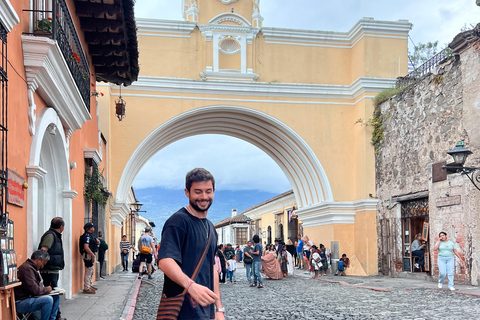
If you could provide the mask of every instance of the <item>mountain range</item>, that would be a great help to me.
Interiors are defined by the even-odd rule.
[[[141,210],[147,212],[140,212],[141,215],[154,222],[156,226],[153,230],[157,238],[161,238],[161,232],[165,221],[174,213],[184,206],[188,205],[188,199],[185,194],[184,190],[175,190],[158,187],[153,188],[135,189],[135,194],[137,199],[144,204]],[[217,190],[214,196],[214,200],[212,205],[208,212],[208,217],[214,224],[231,216],[232,209],[236,209],[239,214],[251,207],[278,195],[278,193],[274,193],[255,190]]]

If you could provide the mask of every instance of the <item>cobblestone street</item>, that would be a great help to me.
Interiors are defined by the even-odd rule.
[[[318,280],[309,279],[303,274],[280,280],[264,280],[265,289],[249,288],[246,280],[244,267],[237,269],[237,284],[229,284],[221,285],[222,300],[227,312],[226,319],[347,319],[410,319],[414,320],[427,319],[477,319],[480,312],[480,297],[468,295],[437,289],[432,282],[428,288],[417,286],[410,288],[395,287],[382,291],[377,291],[361,287],[363,278],[350,279],[349,283],[358,282],[358,285],[343,285],[339,283],[330,281],[343,281],[345,277],[334,277],[330,275]],[[163,272],[156,272],[154,280],[143,280],[137,302],[134,319],[155,319],[156,309],[158,305],[163,284]],[[414,282],[415,280],[400,279]]]

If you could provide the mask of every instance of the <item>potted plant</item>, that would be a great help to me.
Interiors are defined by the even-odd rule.
[[[35,28],[34,34],[38,35],[41,34],[46,34],[50,35],[52,32],[52,19],[50,18],[43,18],[45,19],[38,20],[37,23],[36,30]]]

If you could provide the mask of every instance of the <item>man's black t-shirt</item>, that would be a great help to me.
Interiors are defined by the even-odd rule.
[[[184,207],[170,217],[166,222],[162,231],[161,247],[158,255],[158,259],[171,258],[176,261],[187,276],[191,277],[204,251],[208,237],[207,231],[212,232],[208,250],[198,273],[194,281],[209,288],[210,290],[214,291],[214,272],[215,256],[217,237],[213,224],[207,219],[200,219],[189,214]],[[204,307],[197,303],[187,294],[186,298],[179,315],[179,319],[211,319],[215,318],[215,311],[214,304]],[[165,274],[164,292],[167,297],[175,296],[181,293],[185,289],[169,279]]]

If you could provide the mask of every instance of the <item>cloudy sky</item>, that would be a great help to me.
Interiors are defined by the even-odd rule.
[[[387,20],[394,21],[405,18],[414,24],[410,36],[415,44],[438,40],[441,47],[450,42],[462,28],[480,22],[480,7],[476,7],[475,0],[405,0],[401,1],[381,0],[261,0],[260,6],[264,27],[275,27],[332,31],[348,31],[361,17],[372,17],[378,20]],[[210,170],[217,179],[217,188],[233,190],[259,190],[280,193],[291,189],[284,175],[276,164],[265,154],[255,147],[238,139],[222,136],[196,136],[175,143],[163,149],[144,166],[134,182],[134,188],[160,187],[172,189],[183,189],[185,173],[193,167],[204,167]],[[177,20],[182,20],[181,0],[137,0],[135,6],[136,16],[140,18],[151,18]],[[152,176],[163,178],[153,180]]]

